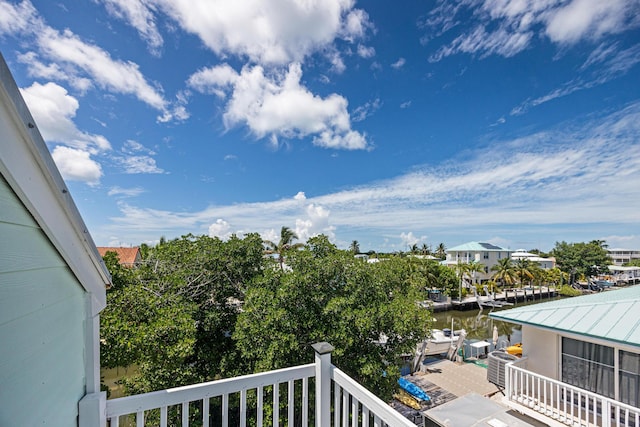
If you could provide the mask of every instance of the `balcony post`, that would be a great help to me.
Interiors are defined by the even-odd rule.
[[[331,353],[335,348],[326,342],[320,342],[312,345],[315,352],[315,372],[316,394],[316,423],[315,425],[319,427],[330,427],[331,408],[330,406],[331,394]]]
[[[78,423],[79,427],[106,427],[106,392],[99,392],[85,395],[79,402],[79,418]]]

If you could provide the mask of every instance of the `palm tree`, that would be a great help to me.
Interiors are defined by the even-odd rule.
[[[521,258],[516,261],[515,268],[520,284],[521,289],[524,283],[525,278],[531,280],[534,278],[534,274],[532,272],[533,269],[531,261],[525,258]]]
[[[417,244],[413,244],[411,247],[410,252],[414,255],[419,253],[419,249]]]
[[[460,302],[462,299],[462,285],[464,278],[464,276],[468,273],[469,269],[469,263],[458,261],[458,263],[454,267],[457,273],[459,282],[459,295],[458,295]]]
[[[512,262],[511,258],[501,258],[496,265],[492,266],[491,270],[496,272],[492,276],[492,280],[499,280],[502,285],[513,285],[516,281],[516,276],[514,266]]]
[[[468,265],[466,273],[467,273],[472,282],[475,277],[475,273],[483,273],[485,270],[485,265],[479,262],[475,261],[469,261]]]
[[[446,257],[446,246],[443,244],[445,243],[439,243],[436,249],[436,251],[435,253],[437,257],[441,259],[445,259]]]
[[[360,252],[359,244],[357,240],[353,240],[351,244],[350,249],[355,255],[359,254]]]
[[[283,269],[284,261],[284,256],[286,252],[291,249],[296,249],[300,247],[305,246],[301,243],[291,243],[295,240],[299,238],[296,233],[288,227],[284,226],[281,228],[280,239],[277,245],[273,242],[268,240],[264,240],[264,242],[268,247],[266,253],[272,254],[277,252],[278,256],[278,261],[280,265],[281,269]]]
[[[421,250],[422,255],[423,255],[427,256],[431,254],[431,251],[429,246],[425,243],[423,243]]]

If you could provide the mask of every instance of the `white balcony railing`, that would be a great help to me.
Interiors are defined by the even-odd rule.
[[[625,426],[632,427],[640,427],[640,409],[577,387],[533,373],[515,363],[506,364],[505,377],[505,400],[508,405],[515,409],[553,425],[617,427]]]
[[[249,425],[264,426],[268,422],[274,426],[283,425],[294,426],[391,426],[406,427],[415,426],[410,421],[362,386],[331,364],[330,352],[333,348],[325,342],[314,345],[316,352],[315,363],[296,367],[193,385],[126,397],[106,401],[106,418],[112,427],[158,425],[162,426],[177,425],[184,427],[191,425],[245,426]],[[315,389],[315,401],[310,397]],[[315,388],[310,388],[310,383],[315,383]],[[287,412],[281,414],[281,408]]]

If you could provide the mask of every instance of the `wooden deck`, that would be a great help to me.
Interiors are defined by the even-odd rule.
[[[475,393],[489,397],[498,393],[497,387],[486,380],[487,368],[471,363],[459,363],[443,359],[423,365],[422,370],[411,375],[405,376],[405,378],[423,389],[432,399],[431,404],[423,404],[420,411],[406,406],[397,401],[393,401],[391,405],[406,417],[417,425],[421,425],[423,421],[421,411],[433,408],[470,393]]]

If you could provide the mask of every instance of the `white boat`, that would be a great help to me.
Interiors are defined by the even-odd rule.
[[[430,337],[428,338],[418,345],[417,351],[424,356],[433,355],[437,355],[448,352],[451,347],[456,345],[459,338],[459,331],[445,333],[445,331],[438,329],[432,329]]]
[[[446,331],[438,329],[432,329],[429,337],[417,345],[412,368],[412,373],[418,370],[425,356],[438,355],[447,353],[451,350],[454,353],[456,349],[462,333],[462,340],[464,340],[464,330],[455,331],[447,330]]]

